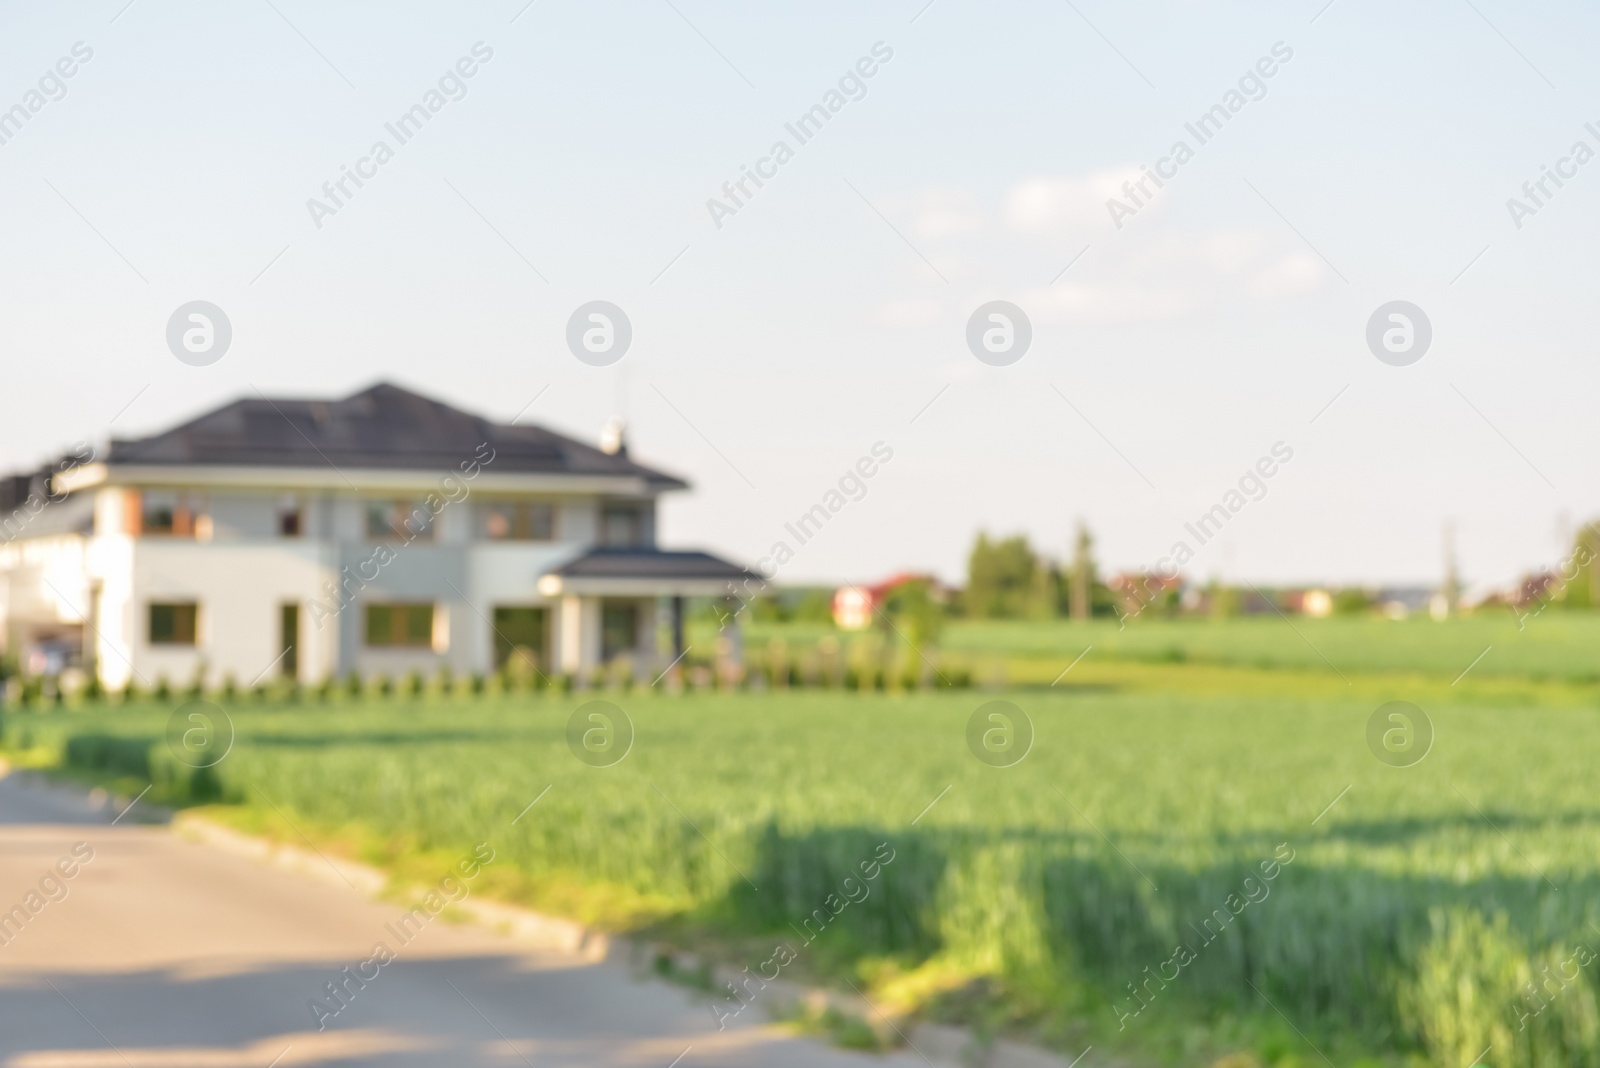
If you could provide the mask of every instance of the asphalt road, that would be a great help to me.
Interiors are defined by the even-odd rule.
[[[747,1020],[719,1033],[701,995],[657,981],[639,981],[624,964],[587,962],[558,952],[531,949],[484,928],[433,921],[320,1031],[308,1003],[346,968],[366,961],[387,930],[402,906],[179,838],[165,827],[138,825],[131,816],[114,825],[77,792],[28,785],[0,777],[0,1067],[11,1068],[284,1068],[297,1065],[605,1066],[735,1065],[906,1068],[924,1063],[911,1052],[882,1057],[847,1053]],[[4,917],[17,905],[38,908],[19,929]]]

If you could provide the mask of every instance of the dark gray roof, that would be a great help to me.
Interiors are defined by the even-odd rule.
[[[498,424],[388,383],[380,383],[345,398],[333,400],[242,398],[163,433],[139,440],[112,440],[107,462],[113,465],[216,465],[454,470],[486,441],[495,451],[490,469],[496,472],[640,476],[657,489],[687,488],[685,481],[537,426]]]
[[[94,500],[91,494],[64,494],[54,501],[42,496],[32,509],[20,505],[0,508],[0,545],[21,538],[32,538],[65,534],[92,535],[94,523]]]
[[[555,570],[556,575],[573,578],[612,578],[678,580],[740,580],[760,577],[742,567],[702,551],[666,551],[649,548],[596,548]]]

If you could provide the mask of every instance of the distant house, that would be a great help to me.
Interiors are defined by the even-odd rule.
[[[1402,620],[1415,613],[1429,611],[1436,594],[1434,588],[1419,586],[1393,586],[1362,589],[1352,588],[1340,592],[1324,587],[1284,590],[1282,596],[1282,608],[1314,618],[1326,618],[1341,610],[1346,611],[1376,609],[1389,618]]]
[[[832,603],[832,614],[836,626],[844,630],[864,630],[871,626],[875,614],[881,610],[889,594],[897,587],[908,582],[920,580],[928,582],[936,597],[942,601],[945,594],[944,588],[935,576],[919,573],[899,572],[878,583],[867,586],[848,584],[836,589]]]
[[[866,590],[853,586],[845,586],[837,589],[834,594],[832,604],[832,614],[835,625],[844,630],[864,630],[870,626],[875,606],[874,599]]]
[[[1285,607],[1292,612],[1296,611],[1314,618],[1325,618],[1332,615],[1334,606],[1332,593],[1324,588],[1314,588],[1301,591],[1289,591],[1285,598]]]
[[[1391,619],[1403,619],[1415,614],[1434,612],[1434,603],[1440,592],[1435,586],[1391,586],[1377,588],[1372,598],[1382,613]]]
[[[1121,613],[1124,618],[1139,615],[1152,604],[1163,602],[1169,594],[1181,594],[1184,588],[1184,581],[1180,574],[1165,575],[1147,572],[1119,572],[1108,579],[1106,585],[1118,599]]]
[[[103,454],[0,483],[0,644],[28,669],[53,672],[69,662],[96,673],[108,688],[231,676],[243,685],[274,675],[309,681],[335,675],[490,671],[522,649],[545,671],[581,672],[626,653],[641,665],[669,662],[682,648],[684,597],[721,594],[748,576],[744,568],[702,552],[666,551],[656,546],[656,503],[661,494],[687,489],[685,481],[635,462],[614,430],[606,452],[536,426],[498,424],[387,383],[338,400],[243,398],[148,439],[114,440]],[[658,649],[657,630],[671,634],[671,649]]]

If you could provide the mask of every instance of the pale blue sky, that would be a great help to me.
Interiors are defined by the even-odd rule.
[[[620,402],[636,454],[696,483],[664,509],[666,540],[755,560],[877,440],[896,458],[780,576],[787,580],[871,578],[902,566],[955,576],[979,525],[1065,552],[1078,517],[1090,522],[1106,567],[1150,566],[1278,440],[1296,456],[1187,570],[1255,581],[1433,580],[1442,522],[1455,520],[1466,577],[1499,583],[1557,556],[1557,524],[1600,515],[1591,303],[1600,162],[1584,168],[1518,231],[1505,202],[1600,120],[1592,57],[1600,16],[1578,5],[1479,1],[1284,3],[934,2],[762,5],[663,0],[422,5],[111,0],[69,7],[0,5],[0,110],[18,101],[79,40],[95,54],[0,152],[0,340],[6,366],[0,464],[27,465],[79,438],[118,434],[141,434],[247,392],[339,395],[383,377],[507,419],[548,386],[526,416],[592,440]],[[1119,232],[1108,219],[1104,189],[1153,162],[1279,41],[1294,59]],[[705,204],[881,40],[894,59],[720,231]],[[318,231],[305,205],[481,40],[494,54],[449,104]],[[966,318],[989,299],[1016,301],[1034,320],[1033,349],[1012,367],[985,367],[965,349]],[[214,301],[232,318],[233,349],[209,368],[181,365],[164,346],[165,321],[179,303]],[[562,342],[571,310],[599,298],[628,310],[634,347],[614,368],[581,365]],[[1378,363],[1363,342],[1367,317],[1396,298],[1424,307],[1436,335],[1426,359],[1403,369]]]

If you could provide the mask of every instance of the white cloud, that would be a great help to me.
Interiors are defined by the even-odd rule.
[[[1109,197],[1123,197],[1122,184],[1141,177],[1139,167],[1126,167],[1100,171],[1080,179],[1030,179],[1015,186],[1009,195],[1006,214],[1008,223],[1015,229],[1026,232],[1055,232],[1093,227],[1109,227],[1110,218],[1106,204]],[[1156,209],[1163,198],[1158,196],[1149,206]]]
[[[879,205],[887,216],[912,237],[933,240],[955,237],[979,235],[989,230],[988,214],[978,197],[965,189],[931,188],[901,196],[886,198]]]
[[[1267,230],[1224,228],[1197,232],[1163,232],[1104,244],[1092,270],[1075,269],[1073,275],[1052,286],[1039,288],[1028,294],[1022,306],[1039,319],[1089,324],[1127,323],[1168,319],[1192,313],[1238,295],[1269,301],[1315,290],[1324,280],[1320,262],[1302,251],[1287,247],[1288,239]]]
[[[1269,298],[1292,295],[1307,292],[1317,288],[1321,283],[1323,275],[1322,263],[1307,253],[1292,253],[1256,273],[1247,284],[1246,291],[1249,295],[1259,298]]]
[[[978,196],[958,189],[926,189],[901,199],[892,210],[944,278],[963,291],[976,266],[1017,249],[1019,234],[1068,239],[1067,246],[1089,239],[1095,252],[1053,285],[1038,285],[1015,299],[1037,320],[1102,325],[1161,321],[1189,315],[1229,300],[1280,300],[1313,291],[1322,285],[1325,273],[1321,264],[1286,234],[1270,227],[1214,227],[1194,230],[1162,225],[1114,234],[1103,208],[1107,197],[1122,196],[1122,184],[1140,176],[1134,168],[1104,170],[1074,179],[1030,179],[1011,188],[1003,215],[1010,232],[996,232]],[[908,296],[879,306],[872,314],[876,325],[893,329],[919,329],[950,321],[949,309],[929,298]],[[927,264],[909,256],[900,265],[908,280],[924,290],[931,276]],[[938,246],[939,239],[970,235],[978,240],[958,254]]]
[[[919,194],[914,203],[916,214],[914,229],[919,236],[935,239],[976,234],[985,228],[985,214],[977,198],[969,192],[958,190],[930,190]]]

